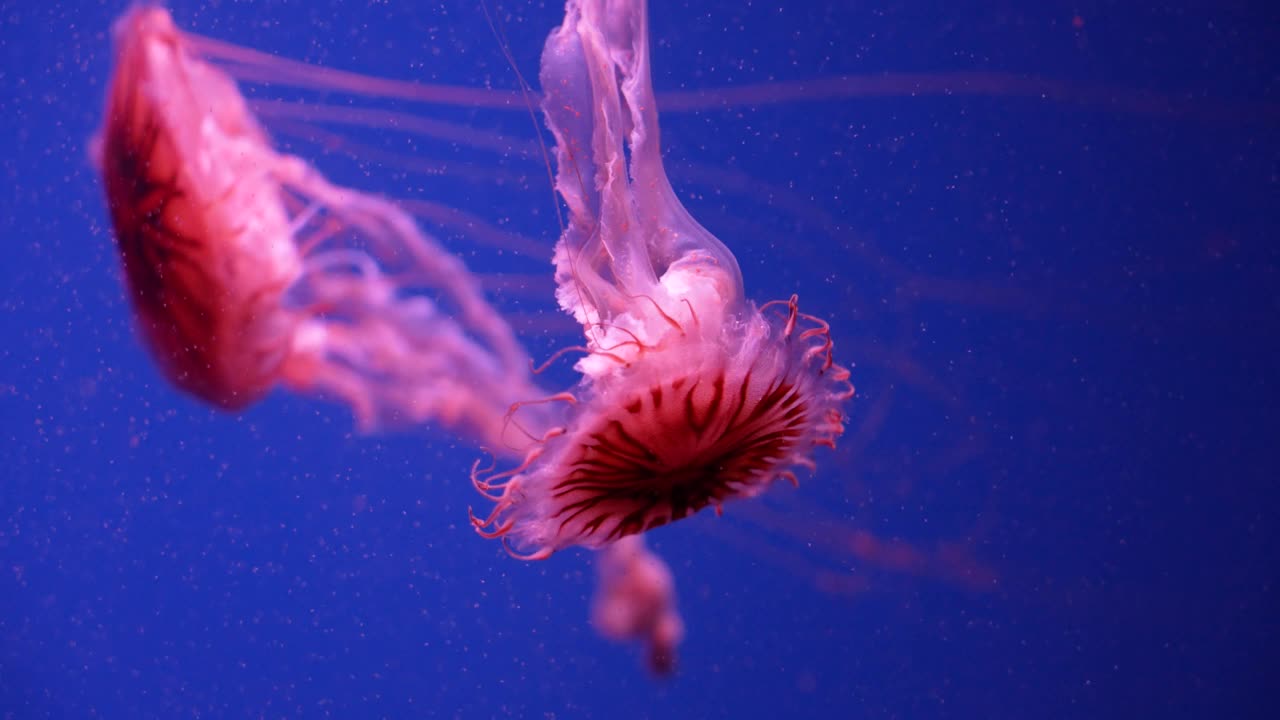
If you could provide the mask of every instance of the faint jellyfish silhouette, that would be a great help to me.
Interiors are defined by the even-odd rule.
[[[792,468],[811,465],[814,446],[832,445],[843,429],[841,405],[854,394],[847,370],[834,364],[827,323],[799,312],[796,297],[757,307],[744,297],[741,276],[732,253],[685,212],[665,176],[658,145],[657,113],[650,80],[647,20],[643,2],[570,1],[563,25],[549,36],[542,58],[543,109],[556,141],[557,187],[571,215],[555,251],[557,300],[585,329],[587,355],[576,364],[584,377],[577,394],[559,396],[574,406],[565,423],[546,433],[517,468],[500,473],[473,470],[473,483],[496,504],[487,518],[471,518],[482,536],[499,537],[514,555],[537,560],[571,545],[599,547],[737,497],[754,497],[780,477],[795,481]]]
[[[667,564],[647,548],[642,535],[630,535],[607,546],[599,552],[597,561],[598,577],[597,589],[592,601],[591,622],[599,633],[609,639],[619,641],[639,641],[645,645],[647,665],[657,675],[668,675],[675,670],[677,647],[683,638],[684,626],[676,607],[674,582]]]
[[[109,85],[105,123],[94,143],[128,287],[143,338],[167,378],[177,387],[217,407],[233,410],[252,404],[278,383],[297,391],[334,395],[350,406],[361,428],[433,420],[480,437],[499,449],[522,441],[507,430],[507,409],[515,399],[534,393],[525,353],[465,266],[419,229],[410,215],[388,201],[332,184],[301,159],[274,151],[231,78],[195,56],[165,10],[143,6],[132,9],[115,24],[116,66]]]

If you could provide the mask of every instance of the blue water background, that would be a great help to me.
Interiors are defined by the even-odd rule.
[[[167,386],[134,335],[99,183],[87,155],[110,65],[109,25],[122,4],[4,2],[0,22],[0,233],[7,245],[0,290],[0,718],[330,717],[749,718],[810,717],[1263,717],[1276,680],[1278,312],[1280,22],[1263,4],[971,3],[653,3],[655,83],[660,91],[855,74],[990,71],[1070,82],[1047,97],[894,94],[685,113],[664,118],[664,144],[676,191],[740,259],[750,297],[763,301],[799,293],[806,309],[831,321],[839,360],[852,366],[859,393],[842,450],[818,454],[819,472],[764,499],[787,521],[767,529],[745,517],[701,518],[653,533],[652,544],[673,565],[688,630],[676,678],[658,682],[644,673],[637,650],[599,640],[585,620],[593,580],[589,553],[571,551],[534,565],[513,560],[469,529],[471,444],[432,430],[363,438],[340,406],[280,392],[237,417],[210,410]],[[472,3],[182,3],[172,5],[182,27],[312,62],[403,79],[512,89],[516,81],[482,15]],[[504,224],[550,247],[558,231],[543,167],[527,159],[383,132],[355,131],[362,141],[435,164],[443,177],[363,162],[282,135],[279,141],[351,185],[378,192],[432,198]],[[845,550],[819,516],[931,554],[941,541],[960,544],[975,562],[902,573]],[[541,44],[562,9],[514,3],[498,11],[517,65],[532,80]],[[389,104],[400,109],[531,138],[526,114]],[[476,246],[457,229],[433,228],[479,272],[550,270]],[[514,318],[555,317],[549,296],[503,296]],[[573,339],[530,325],[525,339],[540,358]],[[746,191],[705,182],[707,166],[753,180]],[[1149,111],[1151,96],[1186,100],[1181,112]],[[826,572],[849,580],[859,592],[834,592]],[[563,387],[573,378],[563,365],[547,377]]]

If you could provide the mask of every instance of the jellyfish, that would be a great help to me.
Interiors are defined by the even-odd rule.
[[[164,9],[140,5],[123,16],[114,27],[116,65],[109,86],[104,124],[94,144],[125,278],[141,335],[165,377],[179,389],[215,407],[239,411],[279,384],[298,392],[326,394],[345,401],[364,430],[390,424],[436,421],[503,448],[520,442],[518,434],[508,436],[507,410],[514,400],[534,394],[526,353],[465,266],[420,229],[410,215],[390,201],[332,183],[300,158],[275,151],[231,78],[195,55]]]
[[[668,675],[675,670],[676,650],[684,635],[684,625],[676,607],[674,584],[670,570],[664,561],[648,549],[642,535],[629,535],[602,549],[597,560],[598,584],[592,603],[591,622],[601,635],[615,641],[640,641],[646,646],[646,657],[649,670],[658,675]]]
[[[651,84],[645,3],[632,0],[569,0],[563,24],[548,37],[541,60],[542,110],[555,139],[556,187],[570,214],[554,254],[557,302],[583,327],[585,355],[574,365],[583,378],[574,391],[560,395],[563,419],[534,443],[519,466],[499,473],[476,466],[471,480],[494,505],[487,516],[471,516],[479,534],[500,540],[518,558],[541,559],[569,546],[599,548],[687,516],[710,505],[719,513],[728,499],[756,497],[778,479],[796,482],[795,469],[812,466],[816,446],[832,446],[843,430],[843,405],[853,394],[849,371],[834,363],[828,324],[800,311],[797,297],[756,305],[745,297],[741,273],[729,248],[690,217],[667,180],[660,155],[656,106]]]

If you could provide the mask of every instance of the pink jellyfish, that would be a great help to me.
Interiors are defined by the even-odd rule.
[[[507,411],[513,400],[534,394],[525,353],[464,265],[421,231],[410,216],[389,201],[333,185],[299,158],[275,152],[230,77],[197,57],[164,9],[142,6],[131,10],[115,25],[116,65],[109,87],[105,123],[95,144],[128,288],[144,340],[167,378],[179,388],[222,409],[243,409],[278,383],[298,391],[331,393],[350,405],[361,427],[435,419],[501,446],[520,439],[505,437]]]
[[[570,545],[600,547],[738,497],[754,497],[781,477],[795,482],[794,467],[811,467],[814,446],[831,446],[843,430],[841,405],[854,394],[847,370],[834,364],[827,323],[799,311],[796,298],[757,306],[745,298],[737,262],[725,245],[700,226],[681,205],[666,177],[659,150],[657,112],[651,84],[645,4],[637,0],[569,0],[563,25],[549,36],[542,58],[543,111],[556,140],[557,188],[571,214],[555,252],[557,300],[584,327],[587,355],[576,364],[584,379],[576,392],[559,396],[573,406],[565,422],[546,433],[517,468],[496,474],[473,470],[473,483],[496,504],[486,517],[472,517],[481,535],[501,538],[511,553],[538,560]]]
[[[683,637],[684,625],[676,607],[674,584],[670,570],[663,560],[647,549],[642,535],[630,535],[604,548],[598,558],[598,586],[592,605],[592,623],[604,637],[619,641],[639,640],[646,645],[648,667],[657,675],[668,675],[675,669],[676,649]]]

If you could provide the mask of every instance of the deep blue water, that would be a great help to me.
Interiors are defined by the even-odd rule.
[[[961,9],[944,4],[653,3],[655,82],[660,92],[850,75],[979,71],[1058,81],[1043,98],[1013,92],[913,96],[905,82],[891,93],[664,115],[664,145],[674,183],[691,210],[739,256],[750,296],[761,301],[799,293],[806,309],[827,319],[859,391],[841,449],[820,455],[818,473],[759,502],[768,516],[730,506],[725,519],[699,518],[653,533],[653,546],[673,565],[688,632],[676,677],[662,682],[645,675],[637,650],[600,641],[585,621],[593,577],[587,552],[564,552],[543,563],[518,563],[470,531],[465,510],[478,501],[465,476],[478,452],[464,441],[428,429],[365,438],[338,405],[279,392],[240,416],[210,410],[167,386],[135,337],[99,184],[87,155],[110,65],[109,25],[122,4],[4,3],[0,28],[0,233],[10,248],[0,271],[0,710],[2,718],[338,717],[984,717],[1263,717],[1276,680],[1277,489],[1280,177],[1280,18],[1257,3],[1188,8],[1018,2]],[[208,3],[173,3],[182,27],[315,63],[410,80],[512,89],[516,80],[481,12],[470,4]],[[519,156],[377,130],[348,131],[361,142],[433,164],[438,174],[411,173],[380,160],[358,163],[275,128],[281,143],[357,188],[447,202],[551,245],[558,231],[542,165]],[[516,65],[533,79],[541,43],[562,12],[555,2],[499,11]],[[550,296],[502,296],[538,357],[572,341],[538,323],[555,315]],[[388,104],[523,139],[534,134],[527,114]],[[433,228],[478,271],[551,272],[542,262],[512,263],[453,228]],[[853,531],[900,543],[932,561],[906,572],[850,551]],[[290,91],[267,87],[249,92],[292,99]],[[548,382],[572,381],[563,367]]]

